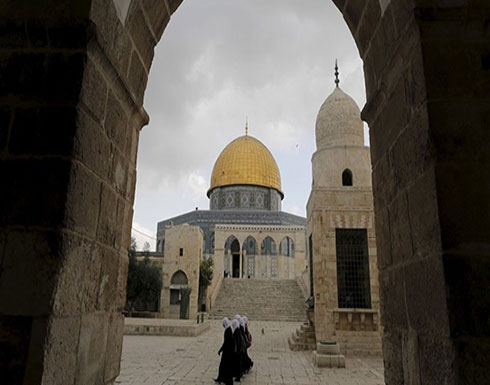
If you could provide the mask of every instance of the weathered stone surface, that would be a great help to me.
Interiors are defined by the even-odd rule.
[[[131,60],[129,65],[128,82],[129,88],[132,93],[133,97],[140,103],[142,103],[143,97],[143,93],[146,87],[147,79],[148,75],[144,66],[139,57],[138,53],[134,50],[131,56]]]
[[[105,129],[109,138],[121,151],[125,150],[127,134],[127,130],[129,129],[129,117],[127,113],[127,107],[123,106],[122,102],[118,100],[114,93],[110,92],[108,97],[107,106],[107,111],[104,124]]]
[[[107,185],[103,184],[101,189],[100,202],[100,207],[97,222],[97,239],[104,244],[108,246],[114,247],[116,243],[116,233],[120,232],[116,224],[117,214],[117,194]]]
[[[447,308],[446,301],[446,289],[442,278],[444,275],[442,263],[440,256],[433,257],[413,262],[405,266],[404,278],[406,297],[406,304],[408,320],[410,327],[420,335],[434,335],[449,336],[449,329]]]
[[[395,266],[408,261],[413,255],[413,250],[411,237],[412,231],[409,219],[408,204],[408,200],[406,194],[402,193],[395,198],[389,207],[389,217],[391,240],[391,249],[393,262]]]
[[[451,385],[457,383],[457,375],[454,370],[455,358],[453,343],[447,337],[431,336],[419,336],[418,342],[419,346],[419,357],[421,381],[423,383],[434,383],[447,385]]]
[[[53,307],[53,311],[56,315],[68,317],[69,316],[78,315],[95,310],[99,288],[99,280],[100,274],[102,253],[97,245],[83,237],[80,237],[73,234],[64,234],[62,240],[62,246],[60,246],[60,251],[64,257],[61,269],[61,273],[57,283],[57,287]]]
[[[386,384],[403,384],[404,382],[402,347],[402,336],[400,331],[389,331],[385,330],[382,336],[383,343],[384,373]]]
[[[99,179],[85,167],[75,162],[70,173],[70,180],[68,190],[69,197],[66,201],[65,214],[65,220],[66,226],[76,232],[90,237],[95,238],[97,227],[97,219],[100,206],[101,183]],[[92,210],[86,210],[89,206]]]
[[[142,4],[148,16],[153,34],[159,40],[170,19],[170,15],[168,15],[166,7],[164,2],[157,0],[142,0]]]
[[[117,310],[119,303],[119,291],[118,284],[120,283],[119,278],[119,264],[121,260],[121,256],[119,252],[109,248],[100,248],[101,258],[101,265],[99,283],[99,287],[97,299],[97,310],[110,310],[114,311]]]
[[[425,257],[431,255],[441,255],[440,233],[436,191],[435,190],[435,181],[434,170],[428,169],[424,174],[415,180],[408,190],[408,200],[409,218],[411,225],[414,230],[412,233],[412,241],[414,252],[416,257]]]
[[[108,90],[108,85],[101,71],[91,59],[87,63],[84,73],[84,78],[80,96],[80,100],[84,103],[99,123],[103,122],[105,112]]]
[[[380,277],[380,296],[381,318],[381,323],[384,327],[385,331],[393,332],[398,329],[406,329],[407,325],[404,273],[403,268],[393,267],[381,272]]]
[[[375,220],[376,226],[376,237],[378,246],[377,250],[378,254],[378,265],[380,270],[383,270],[391,266],[393,262],[392,255],[391,240],[391,236],[389,214],[388,208],[384,208],[377,211]]]
[[[126,25],[129,33],[138,51],[145,68],[149,69],[154,53],[154,47],[156,43],[155,38],[150,27],[147,23],[142,6],[138,6],[133,9],[128,18]]]
[[[120,369],[123,338],[122,338],[124,327],[124,316],[119,313],[111,313],[109,321],[105,362],[104,375],[104,381],[109,382],[114,381],[119,374]]]
[[[99,312],[101,313],[89,313],[82,315],[80,334],[78,345],[77,365],[77,369],[75,381],[75,385],[92,384],[100,384],[104,383],[104,377],[105,361],[108,337],[109,317],[108,313]]]
[[[105,179],[109,175],[110,161],[113,150],[110,141],[104,132],[102,127],[86,109],[80,108],[78,111],[77,122],[78,128],[75,135],[74,142],[73,156],[82,163],[99,177]]]
[[[45,368],[42,381],[43,384],[63,384],[74,383],[77,364],[77,350],[80,334],[80,317],[77,316],[73,317],[54,317],[49,320],[45,349],[43,364]]]
[[[402,336],[402,355],[404,376],[404,380],[403,384],[410,385],[421,385],[420,376],[418,344],[418,336],[416,332],[410,329]]]

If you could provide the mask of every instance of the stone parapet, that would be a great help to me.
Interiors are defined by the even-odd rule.
[[[197,323],[193,320],[180,320],[158,319],[125,318],[124,327],[124,335],[136,335],[159,336],[172,336],[193,337],[198,336],[210,329],[210,324],[207,320],[202,323]]]

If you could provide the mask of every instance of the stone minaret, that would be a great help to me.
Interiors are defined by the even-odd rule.
[[[326,339],[338,340],[342,353],[347,354],[354,350],[363,350],[359,343],[359,332],[354,339],[352,331],[361,332],[362,338],[374,344],[369,353],[375,352],[381,354],[381,348],[379,326],[379,304],[377,258],[376,252],[371,174],[370,152],[368,147],[364,146],[363,124],[361,120],[359,108],[353,99],[340,89],[336,65],[336,87],[320,108],[316,123],[316,150],[312,157],[312,189],[307,206],[307,232],[313,283],[312,292],[315,302],[315,324],[317,341]]]

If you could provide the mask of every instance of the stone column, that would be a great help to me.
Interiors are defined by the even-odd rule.
[[[483,384],[488,382],[488,353],[490,349],[490,328],[487,321],[490,310],[488,291],[490,284],[490,236],[490,185],[487,181],[490,168],[488,145],[490,141],[488,100],[490,79],[490,41],[488,37],[488,19],[490,4],[486,2],[366,1],[363,7],[355,0],[335,1],[351,29],[364,62],[367,102],[362,114],[370,128],[371,150],[380,287],[381,320],[384,327],[383,343],[386,384],[447,384],[460,383]]]

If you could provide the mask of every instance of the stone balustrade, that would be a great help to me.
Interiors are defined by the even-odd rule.
[[[379,329],[379,316],[378,311],[371,309],[342,309],[338,308],[333,310],[334,320],[336,330],[357,331],[375,331]]]

